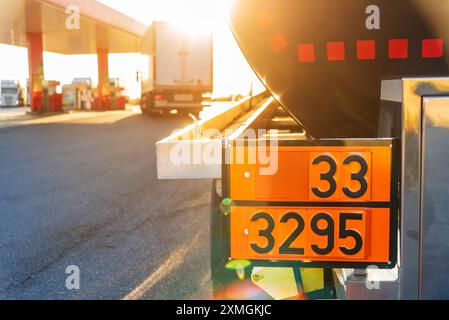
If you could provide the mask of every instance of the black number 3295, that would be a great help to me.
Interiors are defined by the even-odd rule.
[[[336,245],[334,240],[336,229],[338,230],[338,238],[343,240],[351,238],[354,244],[352,247],[342,246],[338,246],[338,250],[345,255],[352,256],[357,254],[363,249],[363,235],[358,231],[348,227],[348,222],[353,221],[362,221],[364,216],[360,213],[349,213],[345,212],[339,213],[339,226],[336,228],[334,219],[330,214],[323,212],[314,215],[310,221],[310,225],[307,226],[305,220],[299,213],[293,212],[289,212],[282,215],[279,221],[282,225],[290,221],[294,221],[296,225],[294,229],[288,237],[279,246],[279,254],[305,255],[305,248],[299,247],[294,247],[293,244],[298,237],[308,228],[316,235],[322,237],[326,237],[326,245],[318,244],[312,242],[308,244],[313,252],[318,255],[328,255],[333,251]],[[271,215],[265,212],[259,212],[251,218],[251,222],[257,222],[262,220],[266,223],[266,227],[258,231],[258,236],[265,239],[266,245],[262,247],[255,243],[250,244],[253,251],[259,254],[266,254],[272,252],[275,248],[276,244],[276,240],[273,234],[275,227],[275,220]]]

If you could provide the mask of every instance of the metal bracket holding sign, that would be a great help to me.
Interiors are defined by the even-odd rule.
[[[236,139],[226,146],[222,154],[230,161],[223,160],[223,196],[230,200],[229,214],[225,218],[226,251],[230,259],[251,261],[253,266],[278,266],[345,268],[361,268],[371,266],[388,269],[395,267],[397,260],[397,250],[399,197],[398,193],[399,141],[394,139],[382,139],[372,140],[363,139],[359,140],[278,141],[277,152],[278,169],[274,175],[261,175],[259,169],[264,165],[256,161],[253,165],[248,162],[238,163],[235,158],[239,152],[244,152],[244,159],[248,159],[251,152],[270,152],[270,147],[248,147]]]
[[[273,100],[265,91],[253,97],[248,97],[238,102],[232,104],[220,110],[220,112],[200,121],[196,122],[160,141],[156,143],[157,163],[157,171],[159,179],[216,179],[221,177],[221,156],[223,135],[219,132],[233,126],[238,119],[245,113],[257,113],[259,109],[263,109],[268,105],[272,104]],[[174,162],[172,156],[176,150],[185,150],[188,155],[188,161],[184,162]],[[218,155],[218,161],[205,162],[202,155],[204,149],[208,149],[209,153]],[[212,136],[208,135],[207,132],[217,134]]]

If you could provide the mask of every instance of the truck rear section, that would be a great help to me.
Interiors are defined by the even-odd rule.
[[[175,114],[182,113],[189,114],[187,113],[197,114],[201,111],[204,105],[207,105],[210,100],[210,93],[206,90],[191,88],[159,88],[141,95],[141,108],[143,113],[150,114],[164,114],[168,113]]]
[[[163,22],[154,22],[145,37],[142,52],[146,65],[142,75],[142,87],[141,108],[144,113],[152,114],[173,113],[199,113],[205,103],[209,102],[213,88],[213,59],[212,36],[210,32],[189,33],[172,24]]]

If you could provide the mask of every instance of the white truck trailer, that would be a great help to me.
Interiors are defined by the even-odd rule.
[[[147,63],[142,73],[142,84],[141,109],[144,114],[180,113],[186,113],[198,114],[210,98],[213,87],[213,41],[211,32],[193,33],[186,32],[173,24],[165,22],[154,22],[147,32],[143,43],[142,54]]]
[[[16,107],[21,105],[22,104],[20,84],[16,81],[12,80],[1,80],[0,97],[0,106],[3,107]]]

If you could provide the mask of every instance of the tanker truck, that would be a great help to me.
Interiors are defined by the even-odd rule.
[[[236,40],[248,62],[267,89],[264,93],[246,98],[214,116],[196,123],[156,143],[159,179],[211,179],[211,272],[215,298],[222,299],[449,299],[449,218],[447,211],[449,200],[447,161],[449,157],[449,28],[445,22],[449,11],[449,1],[441,0],[357,0],[235,0],[232,5],[229,22]]]

